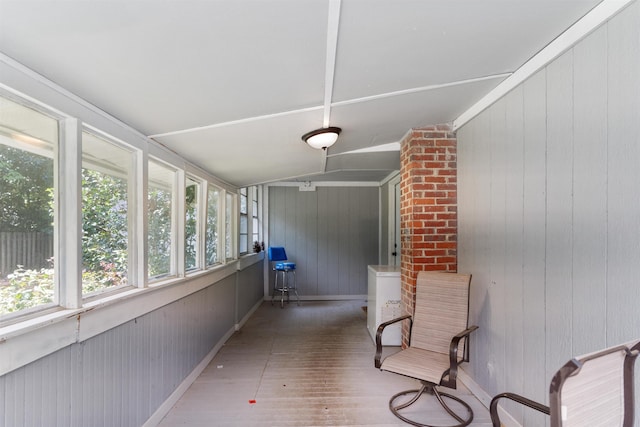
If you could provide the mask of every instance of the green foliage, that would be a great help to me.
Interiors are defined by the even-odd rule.
[[[82,217],[83,295],[113,287],[127,284],[128,231],[127,198],[127,184],[126,180],[84,168],[82,175]],[[0,231],[51,231],[53,214],[53,163],[51,159],[0,144]],[[19,265],[16,270],[4,280],[0,280],[0,315],[53,302],[54,292],[53,268],[34,269]]]
[[[49,158],[0,144],[0,231],[42,231],[51,232],[53,215],[51,211],[53,178],[53,160]]]
[[[152,277],[169,273],[171,257],[171,239],[172,235],[171,230],[172,226],[171,215],[172,204],[171,203],[172,196],[170,191],[159,188],[150,188],[148,208],[149,212],[148,237],[148,260],[149,276]]]
[[[19,266],[5,281],[0,280],[0,316],[6,314],[52,303],[54,299],[54,268],[27,269]],[[126,278],[114,268],[114,264],[102,262],[100,271],[84,271],[82,275],[83,289],[84,293],[98,292],[119,285],[126,284]]]
[[[214,265],[218,260],[217,252],[218,250],[218,201],[219,194],[217,190],[211,191],[208,192],[207,205],[207,219],[205,241],[205,252],[207,261],[207,265]]]
[[[82,275],[83,289],[83,294],[92,293],[101,291],[113,287],[127,284],[127,279],[123,272],[119,271],[114,263],[101,262],[101,270],[93,271],[84,271]]]
[[[44,268],[37,270],[24,269],[23,266],[19,266],[13,273],[8,275],[8,283],[2,285],[2,281],[0,281],[0,315],[22,310],[53,302],[54,294],[54,281],[52,268]]]
[[[83,232],[82,243],[83,267],[86,272],[104,274],[109,271],[116,271],[122,277],[126,277],[127,265],[128,232],[127,197],[127,184],[126,180],[107,175],[93,170],[83,169],[82,178]],[[105,278],[96,278],[100,282],[111,282]],[[109,266],[108,270],[105,266]]]
[[[185,266],[186,270],[196,267],[197,243],[197,194],[198,186],[194,184],[186,186],[186,194],[185,199],[186,205],[185,238]]]

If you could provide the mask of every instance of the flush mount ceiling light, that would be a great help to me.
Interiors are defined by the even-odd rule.
[[[303,135],[301,139],[313,148],[325,150],[336,142],[341,130],[339,127],[328,127],[314,130]]]

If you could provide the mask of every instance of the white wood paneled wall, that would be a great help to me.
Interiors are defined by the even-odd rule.
[[[467,372],[490,395],[510,390],[547,403],[550,377],[571,357],[640,337],[640,88],[640,5],[637,1],[458,130],[459,188],[459,271],[473,273],[471,321],[481,325],[472,348],[472,360]],[[544,425],[546,418],[509,404],[506,409],[523,425]]]
[[[319,187],[314,191],[299,191],[298,187],[284,187],[272,186],[269,190],[269,246],[284,246],[288,257],[297,263],[297,272],[298,292],[301,297],[361,297],[367,294],[367,265],[378,264],[379,206],[379,187]],[[270,286],[273,286],[273,275],[269,274]]]
[[[263,263],[259,262],[204,289],[82,342],[71,345],[0,377],[0,427],[26,426],[140,426],[144,424],[206,356],[217,346],[221,346],[240,320],[248,314],[249,310],[263,299]]]

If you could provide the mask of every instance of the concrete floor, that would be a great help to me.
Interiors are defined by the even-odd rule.
[[[264,303],[252,316],[242,329],[231,338],[163,420],[159,426],[406,426],[388,410],[388,399],[397,392],[419,387],[418,381],[378,370],[373,365],[375,347],[366,327],[366,301],[356,301],[303,301],[299,307],[294,303],[286,304],[283,310],[276,304]],[[451,424],[453,420],[429,397],[423,397],[418,407],[404,410],[423,422],[431,422],[437,425]],[[445,390],[462,397],[472,406],[475,415],[472,426],[491,426],[487,409],[459,383],[459,390]],[[397,351],[396,347],[387,347],[385,353]]]

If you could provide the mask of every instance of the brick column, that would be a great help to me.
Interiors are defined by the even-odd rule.
[[[402,308],[404,313],[412,313],[415,300],[416,277],[419,271],[457,271],[457,176],[456,157],[457,141],[449,125],[436,125],[411,131],[401,143],[401,288]],[[408,345],[408,324],[404,321],[403,330],[403,346]]]

